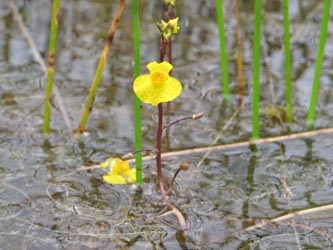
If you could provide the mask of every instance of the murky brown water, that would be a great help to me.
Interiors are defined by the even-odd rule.
[[[319,135],[314,137],[262,144],[255,147],[241,147],[225,150],[198,150],[194,153],[179,153],[182,150],[249,140],[251,136],[251,108],[253,1],[239,1],[244,54],[244,77],[246,84],[243,108],[240,115],[229,121],[238,107],[236,63],[235,22],[231,1],[225,1],[230,80],[232,96],[230,104],[225,105],[221,94],[218,31],[216,26],[215,1],[185,1],[178,1],[181,32],[174,40],[174,75],[182,82],[184,90],[180,97],[173,102],[171,119],[201,111],[206,114],[201,120],[185,122],[172,128],[169,137],[164,142],[164,152],[177,152],[164,158],[164,170],[166,179],[170,180],[175,170],[184,159],[190,162],[190,170],[179,174],[171,200],[185,216],[190,229],[183,233],[174,215],[168,215],[154,184],[156,172],[153,161],[144,161],[144,184],[139,188],[132,186],[112,186],[102,182],[102,169],[88,169],[82,170],[81,166],[92,166],[112,156],[120,156],[134,149],[133,108],[133,56],[131,2],[127,1],[103,77],[87,127],[89,136],[77,140],[69,133],[56,101],[52,113],[52,132],[47,138],[42,134],[43,119],[44,73],[34,58],[28,45],[12,15],[6,1],[0,1],[0,214],[0,249],[237,249],[332,249],[333,209],[324,206],[333,203],[332,147],[333,135]],[[61,1],[59,36],[55,82],[64,101],[73,130],[77,126],[103,44],[118,1],[67,1]],[[293,88],[294,115],[299,122],[292,125],[291,132],[305,131],[305,115],[310,98],[322,8],[321,1],[302,1],[290,0],[290,11],[292,26]],[[263,112],[275,98],[277,105],[284,106],[284,65],[282,13],[281,1],[264,1],[262,42],[267,48],[267,58],[271,81],[265,63],[262,68],[261,97],[262,112],[261,125],[261,136],[267,137],[286,133],[286,129],[274,124]],[[50,1],[35,0],[15,2],[42,56],[47,55],[50,8]],[[155,25],[160,16],[160,5],[152,1],[140,1],[142,72],[146,72],[144,65],[149,61],[158,60],[159,46],[158,31]],[[315,128],[331,127],[333,119],[332,104],[332,33],[330,29],[326,46]],[[143,104],[143,141],[146,148],[154,146],[156,120],[156,109]],[[305,215],[273,222],[267,220],[297,211],[316,207],[323,209]],[[249,228],[256,223],[263,226]],[[269,84],[273,84],[274,96]]]

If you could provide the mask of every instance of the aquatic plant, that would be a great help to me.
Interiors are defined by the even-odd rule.
[[[216,9],[218,25],[219,32],[220,50],[221,72],[222,70],[222,79],[223,95],[226,101],[229,101],[230,97],[229,85],[228,72],[228,63],[226,49],[225,35],[224,24],[223,5],[223,1],[221,0],[216,0]]]
[[[162,151],[161,146],[163,131],[180,122],[189,119],[195,120],[202,117],[202,113],[180,118],[167,124],[163,124],[163,103],[168,103],[178,97],[182,91],[182,86],[179,80],[171,76],[171,72],[173,68],[172,61],[171,45],[172,36],[179,33],[178,17],[174,17],[174,1],[165,1],[165,6],[168,10],[167,15],[168,19],[158,22],[157,26],[161,33],[160,46],[160,62],[151,62],[147,64],[147,68],[150,74],[143,74],[136,77],[133,83],[133,90],[136,96],[141,102],[157,106],[158,118],[155,149],[138,149],[132,153],[126,154],[123,158],[131,157],[135,154],[146,152],[154,154],[156,158],[157,180],[159,192],[161,193],[163,201],[177,217],[179,222],[183,229],[187,228],[185,220],[183,216],[178,209],[171,204],[168,196],[172,189],[175,180],[180,171],[186,171],[189,164],[182,164],[176,171],[167,189],[163,181],[162,164]],[[110,167],[109,173],[103,176],[104,181],[113,184],[121,184],[134,183],[138,175],[136,171],[141,171],[141,169],[131,169],[127,161],[121,160],[118,158],[111,158],[100,164],[101,168]],[[163,60],[167,51],[168,49],[169,62]]]
[[[306,124],[308,128],[312,128],[313,126],[314,121],[315,117],[315,109],[316,107],[319,90],[320,84],[320,79],[322,64],[324,56],[325,43],[326,41],[328,24],[329,22],[330,10],[331,0],[325,0],[323,11],[322,23],[321,24],[320,35],[317,54],[315,66],[315,69],[313,82],[311,98],[309,107],[308,112]]]
[[[286,119],[288,123],[291,123],[293,119],[292,116],[292,93],[291,72],[291,63],[290,42],[290,32],[289,11],[289,4],[288,0],[283,0],[283,5],[284,27],[284,39],[285,61],[285,70],[286,92]]]
[[[260,89],[260,49],[261,27],[261,19],[262,1],[258,0],[255,3],[255,11],[254,30],[253,53],[253,89],[252,112],[252,139],[259,139],[259,111]]]
[[[47,76],[46,93],[45,97],[44,116],[44,124],[43,126],[44,134],[48,134],[50,130],[51,109],[52,91],[53,86],[54,74],[55,59],[57,42],[58,24],[58,14],[60,6],[60,0],[54,0],[52,6],[52,11],[51,24],[49,44],[48,66],[47,71]]]
[[[134,51],[134,79],[140,75],[140,43],[139,20],[139,0],[133,0],[132,4],[133,16],[133,29]],[[135,134],[135,150],[140,150],[142,147],[142,143],[141,120],[141,103],[138,97],[135,94],[134,99],[134,112]],[[142,153],[138,152],[135,156],[136,164],[136,181],[138,185],[142,184]]]

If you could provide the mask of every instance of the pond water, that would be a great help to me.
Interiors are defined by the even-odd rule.
[[[163,159],[165,179],[170,181],[175,170],[185,160],[189,161],[190,169],[179,174],[170,200],[183,214],[189,226],[188,231],[183,231],[173,214],[169,214],[155,187],[156,168],[153,160],[145,160],[143,166],[144,182],[142,186],[113,186],[102,181],[103,170],[91,167],[110,157],[118,157],[134,150],[133,99],[132,85],[133,73],[132,16],[131,2],[127,1],[113,44],[87,127],[88,136],[77,139],[68,131],[77,127],[86,98],[118,1],[87,0],[77,1],[66,0],[61,2],[55,81],[69,116],[70,124],[66,126],[58,102],[53,102],[51,135],[43,135],[43,114],[45,77],[15,19],[7,1],[0,1],[0,118],[0,249],[250,249],[332,249],[333,218],[332,214],[333,190],[333,178],[332,133],[227,149],[220,147],[207,147],[251,140],[251,114],[253,1],[238,1],[239,5],[244,62],[245,92],[241,111],[235,116],[238,106],[238,89],[236,63],[235,21],[232,1],[225,1],[226,34],[232,97],[229,104],[224,104],[222,95],[218,32],[216,24],[215,1],[177,1],[181,32],[174,40],[173,47],[174,75],[183,83],[182,95],[172,103],[170,120],[204,111],[204,117],[196,121],[187,121],[172,128],[163,141],[163,152],[167,153]],[[266,52],[262,59],[260,136],[267,137],[305,131],[305,118],[310,99],[323,1],[290,0],[291,34],[294,115],[297,121],[289,129],[274,122],[263,111],[273,103],[280,106],[284,105],[284,63],[282,10],[281,1],[266,0],[263,9],[262,45]],[[51,1],[38,0],[22,1],[15,3],[38,50],[44,58],[47,54]],[[155,24],[161,17],[161,5],[155,1],[140,1],[141,48],[142,72],[147,72],[144,65],[159,58],[159,33]],[[330,127],[333,121],[332,80],[333,55],[332,30],[329,25],[315,125],[316,129]],[[142,125],[144,148],[154,147],[157,112],[153,106],[142,105]],[[279,217],[300,210],[299,216]]]

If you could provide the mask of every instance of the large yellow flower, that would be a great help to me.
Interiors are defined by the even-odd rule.
[[[136,179],[136,169],[134,168],[130,168],[129,163],[118,158],[110,158],[105,161],[99,164],[101,168],[105,168],[109,167],[111,169],[110,170],[107,175],[103,176],[104,181],[111,184],[122,184],[135,183]]]
[[[136,78],[134,82],[133,87],[135,93],[141,101],[145,103],[149,103],[155,106],[163,102],[167,102],[173,100],[179,96],[182,90],[181,83],[177,79],[170,76],[169,73],[173,68],[171,64],[167,62],[158,63],[156,62],[152,62],[147,65],[150,74],[141,75]]]

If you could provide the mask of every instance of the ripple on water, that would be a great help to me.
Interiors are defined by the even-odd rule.
[[[56,183],[48,185],[47,194],[53,203],[62,208],[73,211],[77,215],[84,218],[107,220],[118,219],[126,215],[126,210],[130,204],[130,200],[128,195],[125,190],[120,187],[116,187],[108,186],[108,190],[103,192],[97,189],[92,189],[90,182],[79,181],[74,178],[72,179],[62,180]]]
[[[308,245],[314,247],[312,248],[316,247],[320,249],[328,249],[333,246],[333,242],[331,236],[331,234],[329,233],[318,234],[314,232],[310,233],[305,234],[307,235],[302,235],[302,242],[304,242],[304,245]]]
[[[249,244],[253,247],[257,246],[259,250],[260,249],[266,249],[273,250],[277,249],[290,250],[297,249],[305,247],[304,249],[309,249],[306,247],[311,247],[311,249],[328,249],[332,244],[324,238],[320,236],[306,233],[308,234],[299,233],[295,234],[295,232],[285,232],[276,236],[271,234],[255,240]]]
[[[22,206],[21,204],[15,203],[9,203],[0,206],[0,220],[6,220],[17,217],[21,212],[23,207]]]
[[[0,184],[0,220],[6,220],[19,216],[23,210],[23,209],[32,205],[32,201],[31,199],[25,191],[18,186],[15,186],[15,184],[11,184],[4,182]]]
[[[333,176],[332,175],[332,169],[329,163],[322,159],[318,158],[313,158],[305,160],[304,157],[294,156],[284,161],[269,159],[265,160],[263,165],[266,171],[266,177],[279,180],[277,186],[280,192],[285,193],[287,189],[291,193],[293,201],[294,200],[300,199],[311,196],[314,202],[326,200],[330,197],[333,199],[331,188]],[[262,172],[263,176],[265,173]]]

